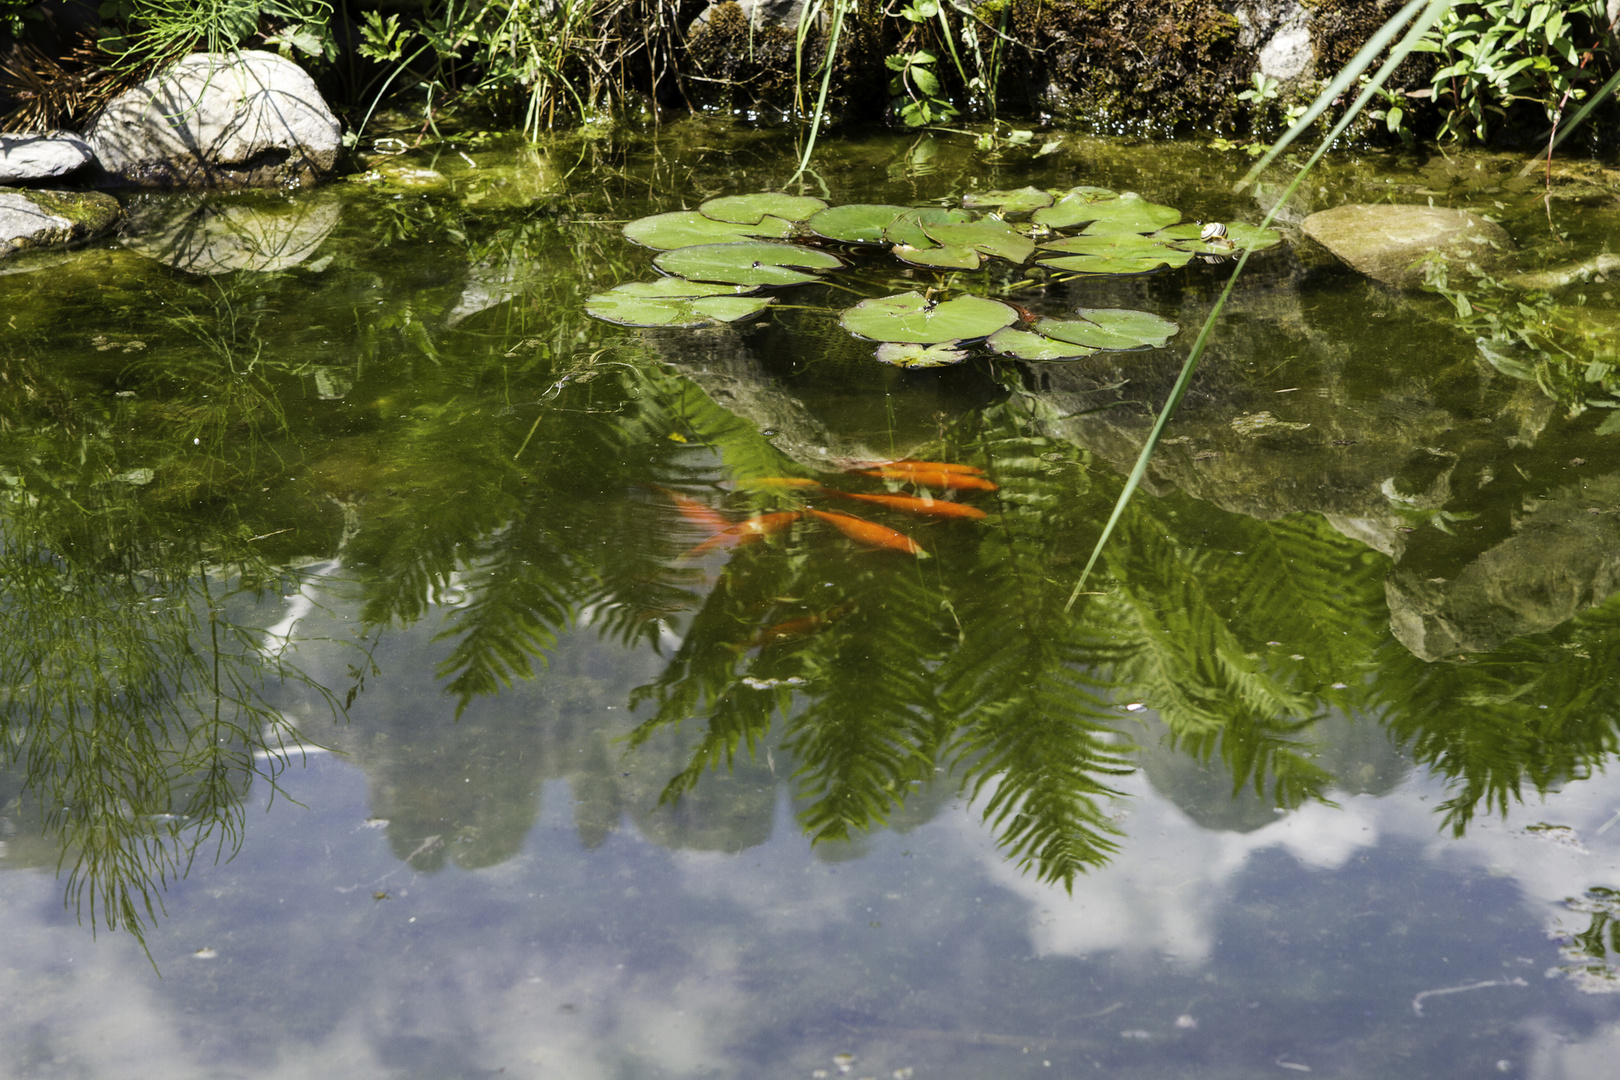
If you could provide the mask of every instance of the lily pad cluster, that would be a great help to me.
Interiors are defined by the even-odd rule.
[[[758,314],[774,301],[767,289],[810,283],[845,267],[865,249],[880,248],[907,265],[941,271],[976,270],[993,260],[1073,275],[1148,274],[1184,266],[1196,257],[1216,258],[1277,245],[1279,233],[1236,222],[1214,227],[1182,221],[1179,210],[1096,186],[1053,191],[1028,188],[967,195],[959,207],[858,204],[831,206],[816,198],[769,192],[710,199],[696,209],[646,216],[623,227],[627,239],[657,252],[653,265],[666,276],[655,281],[626,283],[587,299],[587,311],[599,318],[625,326],[686,328],[735,321]],[[1063,361],[1108,351],[1161,347],[1177,332],[1177,324],[1145,312],[1117,309],[1081,309],[1072,319],[1039,318],[1001,301],[950,288],[864,299],[839,315],[840,324],[856,335],[879,343],[877,359],[904,367],[940,366],[965,360],[967,344],[981,342],[994,353],[1025,360]]]

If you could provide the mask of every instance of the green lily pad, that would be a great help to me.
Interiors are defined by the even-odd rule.
[[[1201,240],[1202,224],[1189,222],[1165,228],[1154,234],[1152,238],[1165,240],[1177,248],[1199,254],[1229,255],[1244,249],[1263,250],[1279,244],[1283,238],[1280,232],[1240,222],[1226,224],[1226,238],[1230,243],[1212,243]]]
[[[962,223],[933,223],[924,225],[924,230],[934,241],[947,246],[969,247],[985,254],[1001,258],[1018,265],[1027,260],[1035,249],[1034,241],[1004,221],[991,216],[975,221]]]
[[[624,226],[623,232],[626,237],[639,245],[661,251],[702,244],[725,243],[757,238],[782,238],[791,234],[794,225],[786,219],[768,216],[749,224],[739,224],[717,221],[696,211],[686,210],[653,215],[633,221]]]
[[[666,273],[694,280],[750,285],[793,285],[815,280],[815,274],[806,272],[837,269],[843,266],[842,261],[831,254],[799,245],[756,241],[699,245],[664,252],[654,260],[654,265]]]
[[[931,345],[897,342],[885,342],[879,345],[875,353],[876,359],[884,363],[906,368],[927,368],[956,365],[966,359],[968,353],[959,347],[960,341],[948,341]]]
[[[807,228],[817,235],[846,243],[880,244],[884,242],[884,230],[899,217],[911,211],[910,207],[876,204],[848,204],[823,210],[811,216],[805,223]]]
[[[698,209],[705,215],[718,221],[745,224],[756,224],[768,215],[792,222],[801,222],[827,207],[827,203],[817,198],[773,192],[762,192],[742,195],[721,197],[705,201]]]
[[[999,354],[1030,361],[1060,361],[1076,359],[1092,355],[1100,350],[1083,345],[1064,341],[1028,331],[1007,327],[990,336],[986,342],[987,346]]]
[[[933,344],[954,340],[986,337],[1017,320],[1017,313],[1006,304],[976,296],[968,295],[935,304],[914,291],[887,297],[865,300],[840,314],[840,324],[853,333],[876,341]]]
[[[911,265],[940,269],[973,270],[981,265],[981,254],[973,248],[952,245],[918,248],[907,245],[896,245],[891,251],[897,258]]]
[[[1131,192],[1116,195],[1103,189],[1080,189],[1065,196],[1050,207],[1036,211],[1031,217],[1032,222],[1052,228],[1066,228],[1085,223],[1089,233],[1148,233],[1180,221],[1180,212],[1171,207],[1150,202]]]
[[[992,191],[970,194],[963,198],[963,206],[967,208],[999,209],[1003,214],[1014,215],[1030,212],[1049,206],[1055,201],[1053,193],[1028,186],[1020,189],[1005,191]]]
[[[1152,238],[1132,233],[1120,233],[1097,235],[1087,233],[1079,236],[1044,242],[1040,247],[1061,253],[1062,257],[1044,257],[1039,260],[1042,265],[1058,269],[1099,274],[1128,274],[1149,272],[1164,267],[1182,267],[1191,260],[1193,253],[1159,243]]]
[[[735,321],[760,312],[772,302],[770,298],[741,295],[752,290],[747,286],[697,283],[678,278],[669,278],[658,281],[626,283],[587,298],[585,305],[588,314],[605,321],[625,326],[687,328]]]
[[[928,207],[909,210],[891,223],[885,230],[885,239],[894,244],[922,248],[932,246],[934,242],[927,234],[925,226],[931,225],[969,222],[974,215],[964,210]]]
[[[1075,320],[1040,319],[1035,327],[1037,332],[1048,337],[1097,350],[1123,351],[1164,346],[1179,330],[1178,324],[1147,312],[1125,309],[1080,309]]]

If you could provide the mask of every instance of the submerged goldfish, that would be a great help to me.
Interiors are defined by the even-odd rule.
[[[832,525],[853,540],[872,547],[889,550],[895,550],[926,557],[927,553],[910,537],[889,528],[845,514],[815,510],[809,510],[814,516]]]
[[[761,514],[733,524],[686,552],[681,558],[695,558],[717,548],[739,546],[780,531],[803,516],[799,510]]]
[[[853,603],[847,601],[824,612],[781,622],[759,630],[744,648],[762,647],[804,636],[841,617],[854,609]]]
[[[749,488],[814,488],[820,486],[818,482],[812,479],[797,477],[763,477],[744,482],[742,486]]]
[[[732,520],[702,502],[668,489],[655,486],[653,489],[668,497],[675,505],[678,511],[684,519],[711,532],[715,532],[729,528],[734,524]]]
[[[922,516],[949,518],[983,519],[987,516],[986,512],[970,505],[927,497],[918,497],[884,494],[860,494],[837,491],[829,489],[829,493],[842,498],[863,501]]]
[[[858,470],[861,474],[889,479],[900,479],[913,484],[932,488],[951,489],[997,490],[998,485],[980,476],[968,473],[926,469],[919,466],[897,464],[884,466],[870,470]]]
[[[983,475],[984,471],[981,467],[962,464],[923,461],[916,459],[907,458],[888,463],[879,463],[884,466],[909,468],[924,471],[932,471],[978,475]]]

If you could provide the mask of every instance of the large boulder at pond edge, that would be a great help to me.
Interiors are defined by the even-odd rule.
[[[107,231],[119,222],[122,212],[118,202],[110,196],[97,192],[42,190],[0,189],[0,259],[23,251],[64,245],[90,239]]]
[[[307,183],[333,172],[340,149],[341,127],[310,78],[298,65],[273,53],[252,51],[233,54],[194,54],[110,102],[90,123],[86,135],[109,182],[148,187],[219,187],[286,186]]]
[[[88,143],[78,135],[59,132],[0,135],[0,185],[4,185],[54,179],[68,175],[87,165],[95,159]]]
[[[1423,260],[1433,251],[1455,262],[1474,263],[1487,270],[1495,268],[1514,245],[1506,232],[1495,223],[1466,211],[1423,206],[1349,204],[1310,215],[1301,225],[1304,234],[1363,275],[1401,289],[1420,287],[1424,280]]]

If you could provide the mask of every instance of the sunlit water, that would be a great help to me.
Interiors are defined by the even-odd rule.
[[[1098,575],[1068,605],[1099,527],[1227,267],[1033,288],[1008,269],[968,276],[976,290],[1055,315],[1079,306],[1147,309],[1183,325],[1169,349],[1031,367],[978,357],[956,370],[906,373],[879,366],[828,314],[851,299],[944,280],[866,260],[848,287],[785,293],[790,308],[739,328],[640,335],[587,319],[584,296],[651,270],[616,227],[631,217],[784,182],[792,147],[779,136],[692,125],[670,133],[525,150],[471,140],[376,160],[373,176],[309,194],[137,199],[129,233],[83,252],[0,265],[4,664],[15,765],[0,780],[0,1076],[911,1077],[1598,1077],[1620,1048],[1612,931],[1620,890],[1620,792],[1604,774],[1620,718],[1616,439],[1568,387],[1503,376],[1439,297],[1388,292],[1295,245],[1256,261]],[[1198,148],[1071,141],[1053,155],[986,158],[967,139],[872,137],[826,147],[809,190],[835,201],[923,202],[979,188],[1086,183],[1133,189],[1203,220],[1259,220],[1228,188],[1247,162]],[[1602,170],[1559,178],[1551,236],[1540,190],[1504,158],[1342,160],[1283,216],[1379,197],[1469,207],[1503,219],[1529,268],[1590,256],[1620,233]],[[798,509],[805,492],[756,481],[794,475],[860,494],[885,490],[847,464],[903,454],[982,466],[999,489],[955,493],[987,519],[918,521],[848,500],[814,502],[906,531],[931,557],[865,548],[812,517],[746,547],[691,554],[705,536],[671,492],[733,517]],[[1558,315],[1611,320],[1615,299],[1603,281],[1559,293]]]

